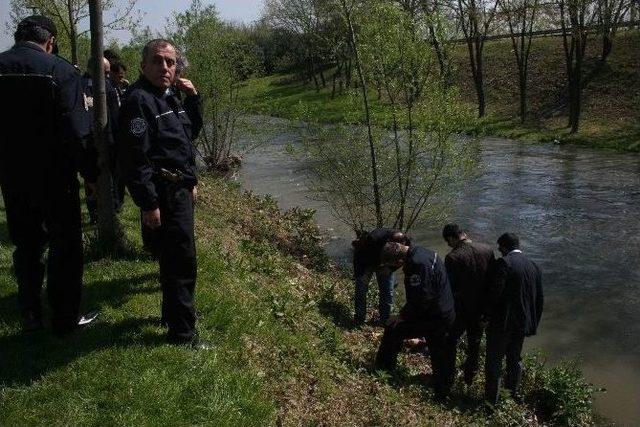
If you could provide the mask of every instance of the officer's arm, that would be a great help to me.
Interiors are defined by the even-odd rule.
[[[155,210],[158,206],[156,189],[152,181],[154,171],[147,154],[150,147],[152,131],[148,114],[141,98],[137,96],[129,96],[120,109],[119,131],[117,144],[119,168],[134,201],[143,211]]]
[[[453,257],[450,254],[445,257],[445,266],[452,292],[457,299],[459,297],[459,293],[461,289],[459,285],[459,281],[458,274],[459,269]]]
[[[192,95],[186,97],[184,101],[184,108],[192,124],[192,136],[194,140],[198,137],[203,126],[203,104],[202,97],[198,94]]]
[[[498,303],[504,291],[506,283],[508,272],[508,268],[506,262],[502,259],[498,259],[495,264],[495,266],[490,282],[489,280],[488,299],[489,306],[493,306]]]
[[[115,88],[109,83],[107,83],[106,93],[107,97],[108,125],[110,129],[110,137],[112,137],[114,142],[117,137],[118,133],[118,121],[120,105],[120,101],[119,96]]]
[[[91,131],[92,119],[85,105],[82,80],[75,69],[70,64],[62,63],[55,69],[55,76],[59,86],[59,109],[62,115],[62,128],[65,141],[70,144],[70,150],[79,172],[87,182],[96,182],[98,174],[97,153],[87,142]]]

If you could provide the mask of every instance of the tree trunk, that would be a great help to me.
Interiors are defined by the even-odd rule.
[[[573,71],[570,83],[570,99],[569,101],[570,105],[569,124],[571,129],[569,133],[576,133],[579,129],[579,124],[581,109],[581,59],[576,59],[576,65]]]
[[[521,123],[525,123],[526,117],[526,111],[527,85],[527,81],[526,70],[522,69],[519,73],[519,78],[520,100],[520,115]]]
[[[602,43],[601,62],[606,62],[606,61],[612,50],[612,39],[610,35],[611,34],[605,33],[602,38]]]
[[[346,0],[342,0],[342,6],[349,30],[351,45],[353,50],[356,68],[361,87],[365,112],[365,119],[367,127],[370,152],[372,183],[376,216],[376,223],[378,228],[383,227],[382,204],[380,194],[378,176],[377,159],[372,130],[371,116],[366,84],[361,66],[355,35],[355,31],[351,21],[350,12],[346,4]]]
[[[93,137],[98,150],[98,164],[100,172],[98,180],[98,233],[100,242],[107,251],[114,252],[122,247],[122,234],[115,214],[113,192],[113,181],[109,165],[109,149],[107,143],[107,110],[105,84],[105,74],[102,67],[103,47],[103,31],[101,1],[96,0],[89,1],[92,57],[95,58],[93,73],[94,120],[93,127]]]
[[[480,118],[484,117],[485,113],[485,94],[483,80],[483,58],[482,54],[483,48],[482,44],[480,42],[476,42],[476,54],[475,58],[476,62],[476,70],[475,83],[478,101],[478,117]]]
[[[78,65],[78,58],[77,35],[77,30],[75,20],[73,15],[72,0],[67,0],[67,7],[69,22],[69,33],[71,52],[72,60],[72,64]]]

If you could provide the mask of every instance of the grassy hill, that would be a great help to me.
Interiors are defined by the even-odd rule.
[[[533,141],[549,141],[640,152],[640,32],[621,32],[615,43],[613,51],[606,66],[596,73],[592,73],[599,53],[599,42],[591,40],[587,50],[585,71],[586,87],[583,93],[584,99],[580,131],[573,135],[568,135],[565,99],[566,90],[564,57],[560,37],[535,38],[532,46],[529,87],[529,116],[525,125],[517,118],[519,101],[516,67],[510,40],[488,41],[485,48],[485,77],[488,115],[484,118],[468,125],[467,132],[483,135],[494,135]],[[322,121],[333,122],[345,120],[349,104],[348,96],[331,97],[330,83],[317,93],[312,84],[304,85],[292,75],[275,75],[248,81],[243,91],[249,109],[254,112],[289,118],[298,118],[300,104],[304,103]],[[475,110],[476,100],[465,46],[459,45],[454,53],[454,83],[460,90],[462,101]],[[372,93],[373,107],[379,118],[389,115],[387,106]]]
[[[354,330],[349,327],[352,285],[349,276],[330,264],[319,243],[320,235],[309,211],[297,209],[281,213],[272,199],[253,196],[222,180],[203,178],[197,210],[198,284],[196,297],[201,337],[214,343],[214,350],[198,351],[166,344],[159,324],[160,294],[157,263],[141,252],[138,211],[128,200],[121,218],[130,244],[127,252],[116,257],[99,257],[93,230],[86,228],[84,309],[101,309],[97,322],[65,339],[54,338],[48,330],[24,336],[20,332],[15,281],[11,273],[11,250],[3,208],[0,212],[0,425],[184,425],[201,424],[223,426],[306,425],[538,425],[541,418],[556,424],[591,423],[591,387],[584,384],[579,372],[565,364],[550,371],[543,368],[539,357],[528,357],[522,405],[508,399],[491,415],[482,410],[482,377],[468,390],[458,383],[449,404],[435,404],[428,383],[429,365],[421,355],[406,353],[401,356],[401,369],[391,375],[372,372],[371,363],[382,329],[370,326]]]

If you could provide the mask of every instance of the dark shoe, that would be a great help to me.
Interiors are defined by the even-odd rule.
[[[180,345],[184,346],[189,347],[195,350],[209,350],[213,348],[212,344],[206,341],[200,339],[198,334],[196,334],[190,338],[184,338],[168,336],[167,339],[170,344]]]
[[[26,333],[38,331],[44,329],[44,326],[42,322],[41,318],[31,311],[27,311],[29,312],[24,313],[22,319],[22,332]]]
[[[211,350],[214,348],[213,344],[203,340],[197,339],[193,341],[192,341],[190,345],[190,347],[194,350],[204,351]]]
[[[75,323],[71,323],[67,322],[63,323],[58,323],[54,322],[53,327],[53,333],[59,337],[63,337],[67,336],[71,334],[77,329],[86,327],[96,319],[99,315],[99,311],[94,310],[80,316]]]

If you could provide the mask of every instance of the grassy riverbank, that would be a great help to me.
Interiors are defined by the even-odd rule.
[[[236,186],[220,180],[204,179],[201,185],[197,221],[199,279],[197,293],[200,333],[215,345],[213,350],[200,352],[164,344],[162,329],[158,326],[160,298],[156,263],[141,253],[137,211],[128,200],[122,218],[130,248],[122,258],[97,258],[91,230],[86,233],[87,250],[83,307],[102,310],[98,322],[66,339],[53,338],[48,331],[26,336],[20,334],[15,283],[11,274],[11,251],[3,208],[0,213],[0,425],[180,425],[203,424],[220,426],[307,425],[538,425],[542,419],[553,424],[591,423],[591,388],[585,385],[578,372],[566,365],[549,370],[542,367],[540,358],[528,357],[522,405],[507,399],[492,416],[481,409],[481,378],[468,390],[458,384],[448,405],[435,404],[428,386],[429,367],[422,355],[402,354],[400,370],[391,376],[371,372],[371,361],[382,330],[369,326],[357,331],[349,328],[351,283],[348,276],[330,264],[319,244],[320,235],[309,212],[298,209],[282,213],[271,199],[244,194]]]
[[[523,125],[517,116],[519,102],[516,69],[510,40],[491,41],[486,44],[485,74],[488,116],[469,125],[466,131],[473,134],[502,136],[515,139],[577,144],[587,146],[629,151],[640,151],[640,51],[640,32],[623,33],[616,40],[613,51],[606,66],[591,76],[596,60],[589,60],[585,66],[586,87],[583,93],[583,108],[580,132],[570,135],[566,126],[568,113],[563,101],[565,94],[564,59],[560,38],[535,38],[532,47],[529,87],[529,117]],[[347,113],[352,109],[347,95],[331,97],[331,83],[329,79],[326,87],[317,92],[312,84],[304,85],[292,75],[278,75],[250,80],[244,89],[248,107],[254,112],[288,118],[299,118],[301,103],[321,122],[339,122],[347,120]],[[465,46],[459,45],[455,52],[453,81],[460,88],[462,101],[472,109],[477,107]],[[380,123],[389,122],[390,109],[372,93],[372,104]],[[587,58],[597,58],[599,43],[593,41],[588,45]]]

